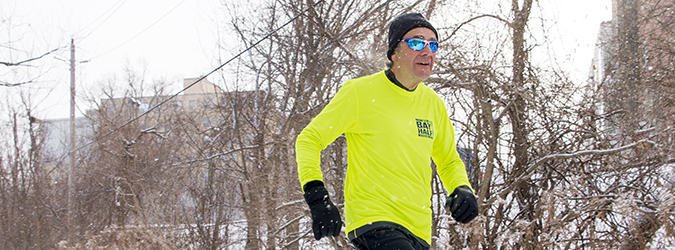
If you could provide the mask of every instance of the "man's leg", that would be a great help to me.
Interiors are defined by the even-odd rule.
[[[357,241],[357,239],[351,240],[352,245],[354,246],[356,250],[368,250],[368,248],[367,248],[363,245],[362,244],[360,241],[361,240],[360,237]]]
[[[371,230],[352,240],[352,244],[359,250],[392,250],[390,249],[399,250],[424,250],[429,248],[422,247],[417,241],[416,236],[395,228],[383,227],[385,228],[378,228]]]

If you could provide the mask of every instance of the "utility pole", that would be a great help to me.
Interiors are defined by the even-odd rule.
[[[75,87],[75,52],[74,39],[71,39],[71,46],[70,53],[71,51],[70,66],[70,90],[71,94],[70,103],[70,124],[71,130],[70,137],[70,156],[71,162],[68,174],[68,197],[67,212],[68,242],[73,245],[73,235],[75,232],[73,223],[74,197],[75,193],[74,182],[74,175],[76,163],[76,141],[75,106],[75,94],[76,96]]]

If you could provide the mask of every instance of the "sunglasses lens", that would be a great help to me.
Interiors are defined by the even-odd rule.
[[[422,40],[416,39],[412,39],[408,40],[408,46],[412,49],[418,51],[423,49],[425,45],[425,44]]]
[[[438,42],[433,41],[429,43],[429,45],[431,52],[436,52],[438,48]]]

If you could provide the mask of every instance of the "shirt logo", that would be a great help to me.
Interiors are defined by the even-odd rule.
[[[417,119],[416,117],[416,123],[418,130],[418,135],[419,137],[423,137],[433,139],[434,134],[432,121],[424,119]]]

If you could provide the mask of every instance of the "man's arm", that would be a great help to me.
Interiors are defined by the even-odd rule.
[[[434,146],[432,154],[432,158],[437,167],[437,170],[443,184],[447,191],[450,192],[461,186],[471,186],[467,176],[465,166],[460,157],[455,142],[454,130],[444,106],[443,105],[441,114],[439,114],[439,122],[436,136],[434,139]]]
[[[442,117],[439,120],[439,128],[434,143],[434,150],[432,153],[432,157],[437,166],[438,173],[446,190],[451,193],[447,198],[446,206],[455,220],[462,223],[468,223],[474,219],[478,214],[478,206],[477,201],[470,186],[464,164],[461,159],[457,150],[454,134],[454,130],[443,105]]]
[[[344,132],[348,132],[356,122],[356,112],[357,102],[354,88],[348,81],[338,92],[325,108],[309,123],[297,137],[295,146],[296,150],[296,158],[299,180],[302,186],[311,181],[323,181],[320,165],[321,150],[325,148]]]
[[[355,122],[356,116],[355,107],[357,106],[353,88],[348,81],[338,92],[325,108],[302,131],[296,140],[296,158],[299,177],[305,200],[309,206],[312,220],[312,229],[316,240],[330,236],[337,237],[341,231],[342,221],[338,208],[332,202],[324,185],[320,164],[320,155],[322,150],[344,132],[349,130]]]

